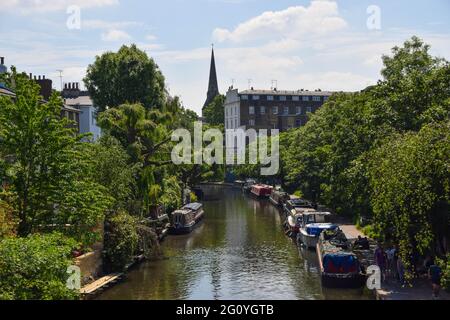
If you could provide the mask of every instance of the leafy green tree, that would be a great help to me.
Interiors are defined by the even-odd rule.
[[[371,188],[371,200],[373,208],[374,224],[385,238],[393,239],[400,247],[400,252],[406,265],[410,264],[410,258],[414,252],[424,254],[430,251],[441,253],[445,253],[444,243],[449,242],[450,228],[449,202],[450,198],[450,177],[449,173],[450,153],[450,122],[446,122],[426,125],[417,133],[398,134],[389,138],[378,148],[371,153],[369,180]]]
[[[86,159],[80,148],[82,136],[77,136],[69,126],[70,122],[67,118],[61,119],[62,100],[54,93],[47,103],[43,103],[39,95],[39,87],[24,74],[16,74],[14,67],[10,78],[17,97],[14,101],[8,97],[0,97],[0,149],[6,160],[6,170],[2,179],[10,185],[10,191],[16,195],[11,204],[19,220],[18,235],[23,237],[37,231],[58,230],[76,238],[87,245],[95,241],[97,235],[93,230],[102,219],[105,211],[110,205],[108,197],[101,186],[86,178]]]
[[[120,211],[110,218],[105,225],[104,244],[104,264],[107,272],[119,272],[124,271],[125,267],[132,261],[137,248],[138,242],[137,223],[136,218],[131,216],[125,212]]]
[[[68,267],[73,264],[71,256],[72,250],[78,246],[76,242],[57,233],[44,235],[37,234],[22,238],[13,238],[0,240],[0,300],[70,300],[79,298],[79,292],[67,288],[66,283],[69,275],[67,272]]]
[[[224,110],[225,96],[223,95],[217,95],[213,100],[204,110],[203,112],[203,116],[205,120],[205,122],[211,125],[223,125],[224,123]]]
[[[113,108],[126,103],[134,104],[140,103],[147,109],[158,109],[162,108],[166,100],[167,94],[165,88],[164,77],[156,64],[144,51],[140,50],[134,44],[130,46],[122,46],[118,52],[108,52],[96,57],[95,62],[88,67],[84,83],[100,112],[104,111],[108,108]]]

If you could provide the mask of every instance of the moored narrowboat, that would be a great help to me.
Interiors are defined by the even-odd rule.
[[[306,212],[315,211],[314,206],[308,201],[301,199],[292,199],[286,201],[283,207],[284,209],[283,211],[286,217],[288,217],[291,215],[295,215],[299,213],[304,213]]]
[[[252,179],[247,179],[245,182],[244,186],[242,188],[243,192],[246,193],[250,193],[253,186],[254,185],[256,184],[256,181]]]
[[[259,198],[269,198],[272,192],[273,188],[270,186],[262,184],[255,184],[257,185],[253,185],[251,189],[251,194],[256,197]]]
[[[299,230],[297,240],[302,244],[308,248],[315,250],[320,236],[322,232],[329,230],[336,230],[338,226],[327,222],[327,218],[332,214],[328,212],[305,212],[303,215],[302,224]]]
[[[349,245],[341,229],[322,233],[317,244],[317,253],[319,262],[319,266],[321,274],[322,286],[330,288],[360,288],[365,285],[367,277],[359,260],[355,254],[348,250]],[[328,236],[331,232],[332,236]]]
[[[169,229],[170,233],[176,235],[183,234],[187,234],[191,232],[200,221],[204,218],[204,214],[203,205],[200,203],[191,203],[172,213],[171,221],[171,225]]]
[[[275,187],[277,188],[273,189],[269,198],[270,202],[274,205],[278,207],[282,207],[285,203],[286,201],[290,199],[290,198],[289,194],[283,191],[282,190],[280,187]]]

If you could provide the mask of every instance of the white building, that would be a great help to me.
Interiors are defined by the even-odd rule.
[[[89,96],[78,96],[80,97],[69,99],[65,99],[65,104],[71,107],[76,108],[80,110],[79,121],[80,134],[91,133],[93,141],[97,141],[101,136],[101,128],[97,125],[97,121],[96,110],[94,106],[93,102]]]

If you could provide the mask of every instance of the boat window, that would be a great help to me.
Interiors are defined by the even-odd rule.
[[[316,216],[316,222],[319,223],[325,223],[326,221],[325,216],[321,215],[317,215],[319,216]]]

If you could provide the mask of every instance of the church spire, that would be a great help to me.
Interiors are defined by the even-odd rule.
[[[219,92],[218,85],[216,70],[215,62],[214,49],[214,45],[212,45],[211,63],[210,68],[209,83],[208,87],[207,98],[203,107],[204,108],[210,104],[214,99],[214,98],[220,94]]]

